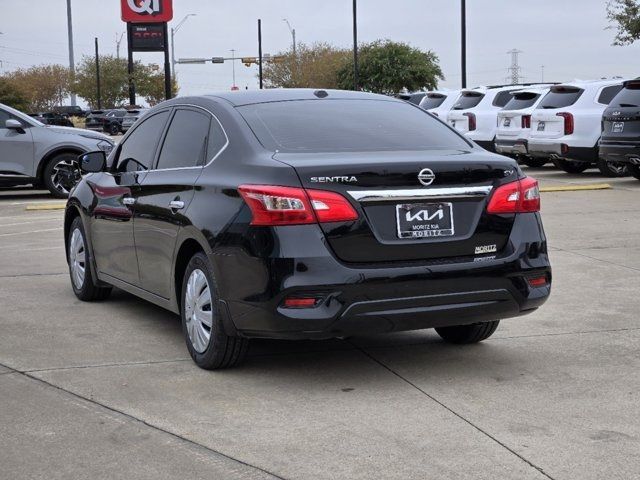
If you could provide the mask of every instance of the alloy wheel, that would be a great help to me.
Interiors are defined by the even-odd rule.
[[[202,353],[207,349],[210,340],[213,321],[213,314],[211,290],[206,277],[203,271],[199,269],[195,269],[188,278],[185,296],[185,311],[186,327],[192,346],[196,352]]]
[[[69,247],[69,261],[74,285],[78,290],[82,288],[84,282],[86,265],[86,255],[82,233],[77,227],[72,234]]]
[[[57,191],[64,195],[68,195],[70,191],[78,182],[81,177],[79,167],[75,161],[67,159],[62,159],[54,165],[51,174],[51,183]]]

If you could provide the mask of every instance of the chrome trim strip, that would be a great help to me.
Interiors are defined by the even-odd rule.
[[[410,200],[440,198],[465,198],[487,196],[492,190],[492,186],[471,186],[469,187],[432,188],[426,189],[409,189],[387,190],[347,191],[347,193],[357,201],[364,202],[378,202],[392,200]]]

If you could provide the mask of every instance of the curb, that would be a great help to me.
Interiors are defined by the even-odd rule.
[[[607,189],[611,189],[611,185],[606,183],[601,184],[577,185],[562,186],[552,187],[544,187],[540,188],[540,192],[555,192],[576,191],[599,190]]]

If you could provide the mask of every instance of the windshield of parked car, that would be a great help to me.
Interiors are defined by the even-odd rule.
[[[569,87],[561,86],[559,87],[553,87],[541,101],[537,108],[540,109],[552,109],[568,107],[574,104],[580,97],[584,91],[583,89],[576,87]]]
[[[540,97],[540,93],[528,92],[521,92],[513,95],[513,96],[507,103],[503,108],[503,110],[519,110],[528,108],[533,106],[538,98]]]
[[[438,94],[428,94],[420,103],[420,107],[427,110],[439,107],[444,102],[447,97],[446,95]]]
[[[452,149],[468,149],[470,145],[460,136],[425,111],[406,102],[381,100],[328,99],[324,100],[302,100],[253,104],[237,108],[264,147],[270,150],[288,152],[335,152]]]

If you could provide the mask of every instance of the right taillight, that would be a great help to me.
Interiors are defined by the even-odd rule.
[[[521,124],[521,128],[526,129],[530,129],[531,127],[531,115],[524,115],[520,118],[522,118]]]
[[[568,112],[562,112],[555,114],[558,116],[563,117],[564,121],[564,135],[569,135],[574,133],[574,118],[572,114]]]
[[[497,188],[493,193],[487,206],[487,212],[491,214],[522,213],[529,212],[538,212],[540,209],[540,194],[537,180],[526,176],[525,178],[505,184]]]
[[[298,225],[304,224],[347,221],[352,221],[358,219],[358,214],[346,198],[337,193],[319,190],[306,190],[302,188],[258,185],[241,185],[238,190],[249,207],[252,214],[251,225],[262,226]]]
[[[475,131],[477,127],[476,118],[475,114],[470,112],[467,112],[462,114],[468,118],[468,131]]]

